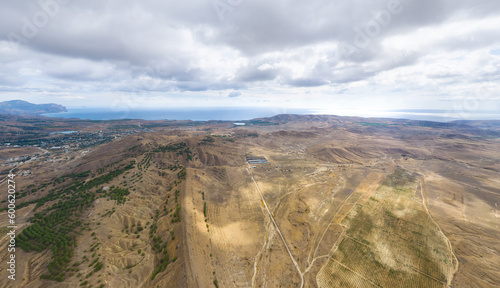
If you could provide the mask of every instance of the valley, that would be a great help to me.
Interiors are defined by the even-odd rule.
[[[6,265],[0,267],[0,287],[495,287],[500,283],[497,264],[500,260],[500,214],[497,207],[500,202],[500,142],[498,126],[481,127],[481,123],[463,124],[313,115],[281,115],[247,122],[242,126],[223,121],[194,123],[131,121],[125,123],[80,123],[89,135],[110,135],[109,139],[83,147],[71,146],[66,152],[33,146],[5,146],[0,152],[5,176],[12,168],[16,179],[17,262],[15,286],[7,277]],[[0,228],[9,227],[5,200],[0,206]],[[0,257],[4,264],[9,256],[6,238],[0,242]],[[129,125],[126,133],[113,131],[118,125]],[[8,191],[5,180],[0,189]],[[47,135],[52,138],[66,135]]]

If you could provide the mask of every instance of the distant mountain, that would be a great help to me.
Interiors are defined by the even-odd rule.
[[[0,102],[0,114],[19,115],[37,115],[47,113],[54,113],[67,112],[67,108],[61,105],[52,103],[46,104],[34,104],[26,101],[18,100],[12,100],[8,101]]]
[[[477,122],[487,122],[485,121],[464,121],[442,122],[422,120],[415,120],[391,118],[370,117],[369,118],[354,116],[318,115],[308,115],[286,114],[282,114],[274,116],[263,118],[252,119],[251,121],[259,123],[263,121],[266,122],[325,122],[340,122],[347,123],[351,122],[364,124],[367,126],[374,126],[374,124],[386,124],[386,125],[393,124],[407,125],[437,128],[451,127],[458,128],[472,128],[469,124]],[[489,121],[490,127],[494,121]],[[378,125],[383,126],[385,125]]]
[[[455,121],[452,121],[455,123],[465,125],[469,125],[476,128],[494,130],[499,130],[500,132],[500,120],[459,120]]]

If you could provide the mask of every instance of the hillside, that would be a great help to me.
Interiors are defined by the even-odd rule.
[[[424,123],[375,119],[314,116],[305,121],[299,116],[283,116],[272,119],[262,119],[248,126],[236,127],[230,123],[139,122],[88,122],[85,133],[55,136],[67,150],[38,147],[3,147],[0,159],[6,171],[15,167],[16,197],[16,280],[12,283],[5,268],[0,271],[0,287],[334,287],[497,287],[500,281],[497,264],[500,260],[499,224],[500,178],[499,137],[479,136],[482,130]],[[4,200],[0,205],[0,229],[8,229],[7,204]],[[6,235],[0,242],[0,261],[6,262],[9,256]],[[73,145],[73,137],[78,143],[96,141],[84,147]],[[0,189],[7,191],[7,181],[3,180]],[[250,164],[246,159],[265,159]],[[149,125],[157,130],[142,130]]]
[[[12,100],[8,101],[0,102],[0,114],[17,115],[37,115],[47,113],[54,113],[67,112],[66,107],[61,105],[52,103],[46,104],[34,104],[26,101],[18,100]]]

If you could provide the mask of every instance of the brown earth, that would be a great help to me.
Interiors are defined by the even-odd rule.
[[[124,205],[118,205],[112,200],[101,198],[83,213],[82,219],[88,229],[82,230],[71,263],[99,256],[105,267],[97,273],[85,278],[91,269],[86,263],[79,266],[80,270],[68,272],[62,282],[40,279],[52,257],[49,249],[41,253],[16,250],[16,281],[7,279],[6,265],[0,265],[0,287],[99,287],[102,283],[106,287],[215,287],[215,282],[221,287],[301,287],[328,286],[327,278],[318,277],[320,271],[334,277],[339,270],[352,276],[351,282],[375,283],[374,279],[365,279],[359,268],[349,266],[339,258],[332,265],[330,257],[340,257],[337,251],[339,245],[355,245],[359,239],[346,232],[346,228],[357,212],[372,206],[375,220],[383,210],[376,200],[381,183],[398,168],[415,175],[414,190],[415,211],[428,216],[412,218],[417,226],[421,223],[442,230],[442,236],[424,249],[445,251],[449,242],[458,269],[436,279],[435,285],[458,287],[497,287],[500,283],[498,264],[500,260],[500,176],[500,142],[498,138],[480,136],[486,132],[462,127],[426,127],[397,121],[317,116],[305,120],[297,116],[284,116],[269,120],[279,125],[257,125],[234,128],[226,124],[210,124],[208,131],[206,126],[162,130],[124,138],[92,148],[90,152],[75,151],[63,156],[51,152],[18,168],[29,169],[33,175],[16,177],[18,191],[29,191],[26,196],[18,200],[17,205],[43,197],[65,184],[54,183],[54,179],[70,173],[93,171],[86,181],[134,161],[137,166],[105,184],[94,188],[91,192],[114,185],[131,190]],[[152,280],[153,273],[159,264],[160,255],[154,249],[154,242],[149,235],[152,222],[157,224],[155,237],[161,237],[169,256],[169,264]],[[29,224],[26,220],[34,215],[34,203],[17,211],[18,233]],[[158,147],[185,142],[193,157],[171,151],[160,151]],[[392,242],[382,241],[371,246],[378,255],[389,255]],[[245,156],[265,156],[270,164],[247,165]],[[393,205],[403,218],[410,209],[410,203],[402,200]],[[8,256],[5,237],[0,246],[1,263],[5,263]],[[176,164],[186,168],[185,181],[178,176],[180,169],[170,170]],[[182,205],[180,222],[173,222],[176,205]],[[271,219],[251,177],[254,178],[272,215]],[[395,264],[386,257],[381,268],[389,271]],[[0,215],[0,228],[7,226],[7,216],[4,210]],[[96,256],[89,252],[95,244],[99,248]],[[404,238],[404,230],[395,229],[395,233]],[[1,183],[0,189],[7,190],[6,183]],[[134,233],[139,225],[145,230]],[[79,285],[88,280],[88,285]]]

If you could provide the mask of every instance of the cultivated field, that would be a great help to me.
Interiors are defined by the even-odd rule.
[[[385,181],[369,199],[366,203],[357,205],[342,223],[346,230],[342,240],[316,278],[320,287],[441,287],[446,285],[453,275],[456,262],[455,258],[448,244],[448,240],[427,213],[422,201],[418,176],[411,175],[402,169],[398,169],[387,177]]]

